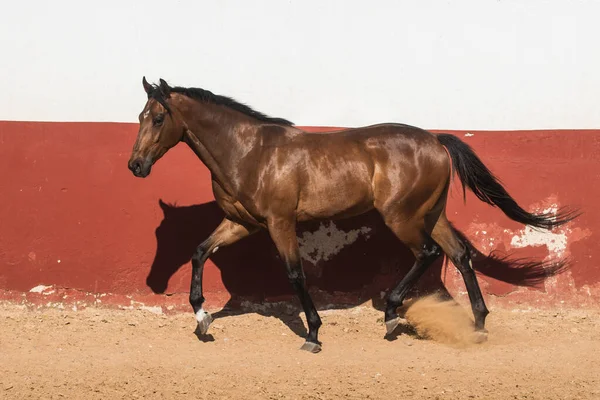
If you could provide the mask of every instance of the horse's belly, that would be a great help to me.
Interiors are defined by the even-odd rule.
[[[368,211],[373,208],[373,198],[372,189],[369,181],[364,176],[364,179],[358,179],[354,178],[350,180],[344,179],[326,180],[319,182],[312,182],[301,190],[300,201],[298,207],[298,219],[302,220],[336,218],[341,218],[361,214]]]

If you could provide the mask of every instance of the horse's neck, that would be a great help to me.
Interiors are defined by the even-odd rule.
[[[215,118],[211,118],[208,122],[196,118],[191,118],[187,124],[187,129],[184,135],[184,140],[207,167],[213,176],[224,189],[232,195],[236,193],[236,186],[233,177],[238,175],[237,171],[239,162],[247,147],[255,145],[258,140],[258,129],[254,129],[245,122],[228,121],[223,123],[215,123]]]

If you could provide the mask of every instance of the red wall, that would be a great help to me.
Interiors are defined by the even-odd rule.
[[[196,245],[212,231],[222,217],[213,201],[208,171],[185,145],[179,145],[158,162],[147,179],[134,178],[126,166],[137,131],[137,124],[0,122],[0,282],[1,298],[62,302],[74,297],[97,303],[105,299],[121,305],[151,304],[185,306],[190,274],[189,259]],[[499,304],[596,304],[600,298],[600,247],[596,245],[594,234],[600,227],[600,214],[597,210],[600,187],[600,131],[520,131],[455,133],[471,144],[487,165],[498,175],[521,205],[531,210],[556,204],[581,206],[585,214],[552,237],[520,232],[525,227],[508,220],[501,212],[482,203],[469,194],[464,206],[460,190],[455,186],[448,208],[449,218],[486,254],[493,248],[520,257],[570,256],[572,261],[569,271],[532,286],[525,272],[480,261],[480,278],[488,302]],[[393,285],[412,263],[411,254],[390,235],[374,213],[334,224],[343,232],[369,226],[370,237],[361,236],[328,260],[305,264],[309,281],[322,302],[360,302],[380,299],[379,293]],[[290,290],[275,251],[266,234],[258,234],[216,254],[205,270],[205,294],[212,306],[242,299],[273,300],[289,298]],[[432,269],[418,287],[422,290],[446,284],[450,292],[460,297],[465,293],[457,272],[440,264]],[[30,289],[41,284],[51,286],[42,293],[29,293]],[[308,233],[319,229],[319,223],[303,226]],[[516,249],[515,241],[534,245]],[[550,240],[550,250],[542,243]]]

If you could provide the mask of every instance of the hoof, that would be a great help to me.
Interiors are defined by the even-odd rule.
[[[393,319],[385,322],[387,333],[385,334],[390,335],[391,335],[400,324],[404,324],[404,325],[408,324],[408,321],[403,318],[397,317]]]
[[[487,341],[488,339],[488,334],[487,330],[482,330],[484,331],[475,331],[472,336],[473,342],[477,344],[483,343]]]
[[[317,353],[321,351],[322,349],[321,345],[316,343],[306,341],[303,345],[302,345],[300,349],[303,350],[313,353]]]
[[[210,325],[213,321],[212,316],[207,312],[201,309],[196,314],[196,318],[198,322],[197,330],[201,335],[205,335],[208,331],[208,329]]]

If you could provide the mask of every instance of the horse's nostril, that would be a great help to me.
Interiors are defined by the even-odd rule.
[[[139,175],[141,173],[142,167],[142,163],[138,160],[136,160],[129,164],[129,168],[135,175]]]

